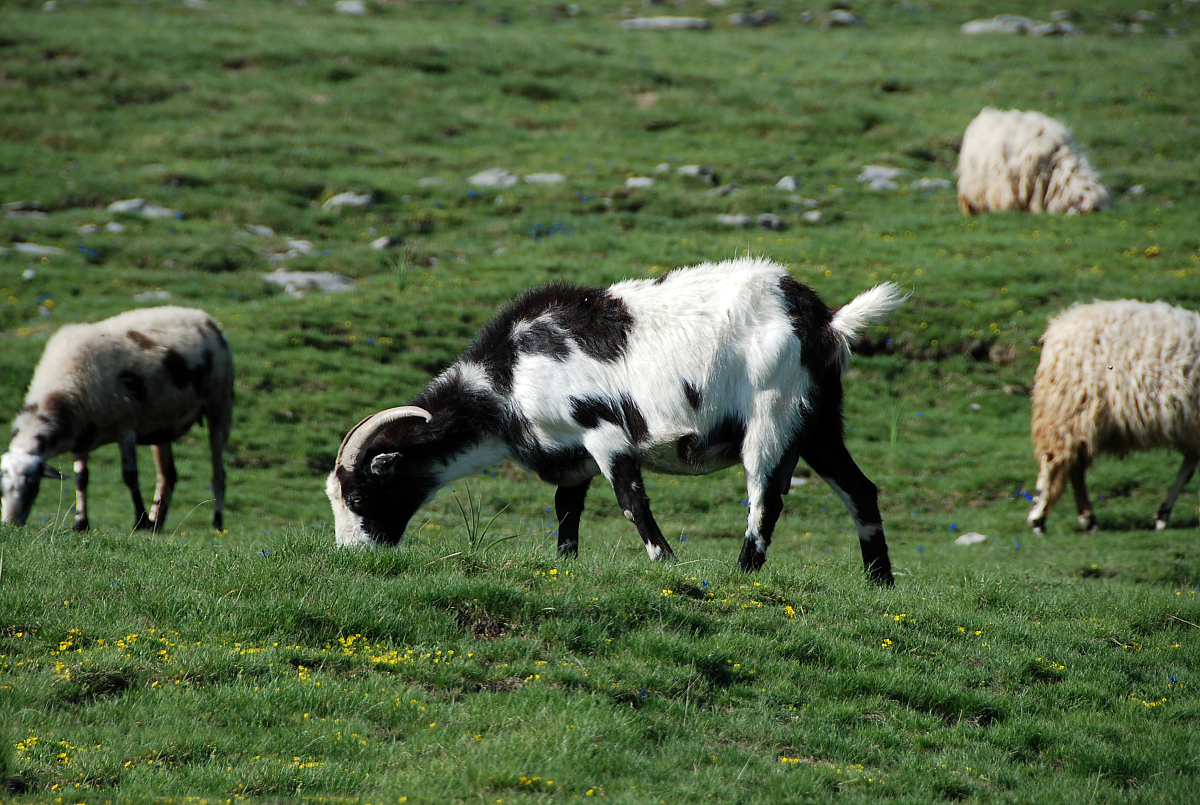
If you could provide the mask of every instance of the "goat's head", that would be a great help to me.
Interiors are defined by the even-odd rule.
[[[339,450],[335,467],[328,477],[326,491],[332,505],[338,546],[361,545],[373,547],[379,544],[393,545],[399,542],[411,517],[438,490],[438,477],[432,465],[436,459],[419,447],[421,432],[433,415],[417,406],[403,406],[382,411],[364,419],[347,434]]]
[[[63,480],[62,474],[45,463],[41,457],[21,449],[13,449],[0,456],[0,510],[3,521],[20,525],[24,525],[39,491],[41,480],[46,477]]]

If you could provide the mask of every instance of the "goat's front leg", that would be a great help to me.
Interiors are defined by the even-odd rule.
[[[558,487],[555,496],[555,510],[559,521],[558,538],[558,556],[577,556],[578,552],[579,527],[580,519],[591,480],[590,478],[579,485]]]
[[[878,584],[890,586],[895,584],[877,500],[877,488],[862,472],[848,452],[839,429],[822,429],[820,435],[807,442],[800,451],[801,456],[830,486],[839,496],[854,519],[866,572]]]
[[[142,530],[150,528],[152,524],[147,514],[138,483],[138,472],[136,450],[136,436],[132,434],[124,434],[118,440],[121,457],[123,479],[130,492],[135,514],[134,530]]]
[[[799,457],[799,443],[793,443],[773,467],[766,466],[771,459],[765,453],[765,445],[761,445],[749,433],[743,444],[743,459],[746,478],[749,507],[746,533],[742,550],[738,560],[739,567],[746,571],[758,570],[763,566],[775,527],[783,509],[782,496],[790,491],[790,479]]]
[[[89,473],[87,463],[88,453],[77,453],[74,458],[74,470],[76,486],[76,516],[72,527],[74,531],[81,532],[89,529],[89,522],[87,512],[87,490],[89,479]]]
[[[173,489],[177,479],[177,475],[173,459],[172,447],[170,442],[152,446],[156,469],[156,485],[153,504],[150,515],[153,531],[157,533],[161,531],[173,493]]]
[[[650,559],[654,561],[673,557],[673,551],[665,539],[651,512],[642,477],[639,463],[634,457],[627,454],[619,454],[613,457],[606,474],[614,489],[618,503],[625,517],[634,523],[643,541]]]
[[[1167,526],[1171,511],[1183,487],[1191,478],[1200,463],[1200,455],[1185,453],[1182,464],[1175,480],[1164,501],[1156,514],[1155,521],[1155,529],[1159,531],[1164,530]]]

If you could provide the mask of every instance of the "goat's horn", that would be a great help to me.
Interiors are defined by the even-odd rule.
[[[345,437],[337,455],[336,465],[353,471],[357,463],[358,456],[364,446],[384,429],[396,421],[412,417],[421,417],[427,422],[432,419],[432,414],[417,406],[400,406],[375,413],[359,422]]]

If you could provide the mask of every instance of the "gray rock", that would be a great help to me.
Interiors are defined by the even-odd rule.
[[[519,179],[516,175],[502,168],[490,168],[469,177],[468,181],[471,185],[479,187],[510,187],[518,183]]]
[[[1139,22],[1156,22],[1159,18],[1156,13],[1144,9],[1136,12],[1134,18]]]
[[[1132,186],[1126,190],[1126,194],[1134,197],[1141,196],[1145,191],[1145,187],[1141,184]]]
[[[31,281],[36,278],[37,272],[31,267],[24,270],[21,275],[21,281]],[[6,253],[9,250],[5,250]]]
[[[422,187],[436,186],[445,184],[445,179],[440,177],[424,177],[418,180],[418,185]]]
[[[759,215],[757,219],[758,226],[763,229],[774,231],[782,231],[787,229],[788,225],[785,220],[774,214],[765,213]]]
[[[624,20],[619,23],[621,28],[627,30],[660,30],[683,29],[707,29],[711,27],[711,23],[706,19],[698,18],[663,16],[656,17],[641,17]]]
[[[752,225],[754,221],[750,216],[738,214],[719,214],[715,217],[718,223],[726,226],[737,227],[747,227]]]
[[[48,219],[49,215],[47,213],[35,210],[18,210],[5,212],[5,218],[21,219],[40,220]]]
[[[556,184],[565,182],[565,176],[560,173],[548,172],[550,173],[535,173],[524,176],[524,182],[531,184]]]
[[[172,297],[172,293],[164,290],[154,290],[152,291],[146,291],[135,295],[133,299],[137,301],[152,301],[157,302],[170,300]]]
[[[822,215],[820,211],[816,210],[809,210],[802,214],[801,217],[806,222],[815,224],[818,223],[822,220]]]
[[[372,249],[379,250],[383,250],[391,248],[395,248],[404,245],[405,240],[398,236],[382,236],[372,241],[370,245]]]
[[[141,198],[114,201],[107,206],[107,211],[113,213],[136,213],[146,206],[147,202]]]
[[[338,0],[334,5],[335,10],[339,13],[357,16],[367,15],[369,10],[363,0]]]
[[[77,230],[78,234],[85,236],[97,234],[100,230],[99,226],[95,224],[87,224],[80,226]]]
[[[683,177],[697,179],[702,181],[710,185],[714,185],[718,184],[719,179],[713,168],[705,165],[686,165],[682,166],[677,169],[677,174]]]
[[[851,11],[846,9],[834,9],[829,12],[822,21],[820,27],[825,30],[833,28],[850,26],[858,24],[862,22],[862,18],[858,15]]]
[[[260,273],[261,277],[269,283],[280,286],[291,296],[300,297],[311,291],[329,293],[349,291],[356,288],[357,281],[332,272],[289,271],[281,268],[272,272]]]
[[[15,201],[17,202],[10,202],[0,205],[0,211],[7,212],[36,211],[41,211],[41,204],[37,202]]]
[[[142,216],[149,219],[175,219],[184,217],[182,213],[174,209],[151,204],[145,204],[139,212]]]
[[[857,182],[862,183],[872,183],[878,180],[893,180],[900,176],[904,171],[903,169],[885,166],[873,165],[868,165],[863,167],[861,173],[857,178]]]
[[[322,209],[329,209],[343,207],[364,207],[370,205],[373,201],[373,197],[369,194],[359,194],[352,191],[347,191],[333,196],[322,205]]]
[[[736,183],[731,183],[711,190],[707,192],[707,195],[715,197],[720,197],[734,194],[740,192],[740,186]]]
[[[870,182],[869,187],[870,191],[879,191],[894,190],[898,188],[898,184],[890,179],[880,178],[876,178]]]
[[[104,225],[104,231],[111,234],[121,234],[126,231],[126,227],[122,224],[118,222],[110,222]]]
[[[639,188],[647,188],[653,186],[655,183],[655,179],[648,177],[628,177],[625,182],[625,187],[634,189]]]
[[[1030,18],[1014,15],[1002,14],[993,18],[987,19],[978,19],[969,21],[960,26],[960,33],[968,35],[993,34],[1013,34],[1024,33],[1035,23]]]
[[[46,257],[64,254],[64,250],[58,247],[50,246],[27,242],[17,242],[12,244],[12,250],[20,254],[37,257]]]
[[[954,541],[955,544],[965,546],[980,544],[986,541],[986,536],[977,532],[969,532],[962,535]]]
[[[1074,19],[1076,13],[1072,10],[1066,9],[1051,11],[1049,16],[1052,21],[1057,22],[1066,22]]]
[[[274,237],[276,233],[271,227],[261,225],[247,224],[244,229],[253,234],[264,237]]]
[[[923,191],[934,190],[947,189],[951,187],[951,181],[941,178],[929,178],[927,177],[916,180],[910,184],[910,189]]]
[[[776,184],[774,188],[787,192],[793,192],[798,188],[798,184],[794,176],[783,176]]]

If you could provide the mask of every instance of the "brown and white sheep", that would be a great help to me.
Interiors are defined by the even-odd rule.
[[[1183,452],[1183,465],[1155,517],[1155,529],[1164,530],[1177,497],[1200,462],[1200,315],[1162,302],[1148,303],[1126,300],[1074,306],[1052,319],[1042,339],[1043,349],[1032,392],[1032,438],[1040,468],[1035,502],[1027,520],[1036,533],[1044,533],[1046,516],[1071,479],[1082,528],[1093,529],[1096,523],[1085,485],[1085,470],[1097,455],[1168,446]]]
[[[25,523],[43,477],[63,479],[46,461],[65,452],[73,453],[76,482],[76,531],[87,529],[87,453],[101,445],[116,442],[120,448],[124,481],[132,494],[136,528],[162,529],[176,479],[171,443],[207,417],[212,461],[212,483],[215,499],[214,528],[222,529],[225,479],[222,457],[230,432],[233,400],[233,370],[230,349],[217,324],[202,310],[169,306],[130,311],[97,323],[64,326],[50,338],[29,387],[24,405],[13,422],[13,436],[7,453],[0,457],[0,483],[4,522]],[[152,444],[158,472],[152,511],[147,515],[139,489],[135,445]]]
[[[1099,175],[1073,140],[1070,131],[1061,123],[1037,112],[1001,111],[989,107],[982,110],[966,129],[959,154],[958,205],[964,215],[1011,210],[1074,214],[1091,212],[1110,206],[1111,198]]]

